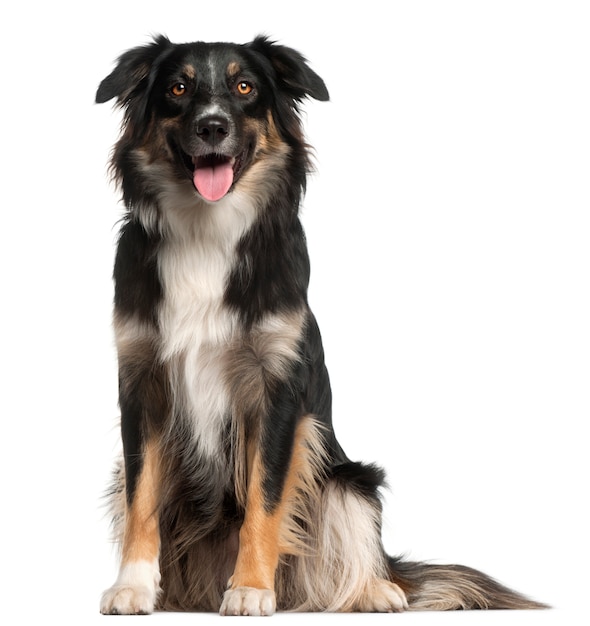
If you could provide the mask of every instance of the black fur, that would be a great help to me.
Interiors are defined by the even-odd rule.
[[[134,314],[147,323],[157,324],[156,310],[162,296],[162,289],[158,275],[156,256],[160,237],[148,233],[136,220],[125,222],[121,229],[115,262],[114,271],[115,292],[114,297],[115,309],[123,315]]]

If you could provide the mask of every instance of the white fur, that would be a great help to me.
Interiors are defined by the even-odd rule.
[[[405,595],[399,587],[387,580],[388,574],[380,536],[380,513],[377,507],[359,495],[332,483],[326,488],[312,528],[313,554],[301,556],[297,565],[298,585],[306,592],[303,604],[296,609],[305,611],[324,610],[331,612],[352,611],[373,612],[401,611],[408,606]]]
[[[217,68],[217,59],[214,59],[214,53],[210,52],[208,59],[208,63],[207,63],[210,74],[209,79],[209,84],[214,85],[216,80]]]
[[[240,615],[253,616],[266,616],[273,615],[276,610],[276,600],[274,591],[267,589],[260,589],[249,587],[236,587],[238,588],[226,590],[220,610],[220,615],[236,616]]]
[[[153,612],[159,588],[160,576],[157,559],[153,562],[143,561],[145,560],[130,562],[122,565],[115,583],[111,588],[104,592],[101,601],[100,609],[102,614],[145,614]]]
[[[213,103],[205,107],[201,112],[200,110],[199,118],[204,118],[208,116],[222,115],[226,115],[226,113],[222,107],[217,103]]]
[[[164,296],[159,313],[162,360],[169,363],[175,392],[182,391],[174,400],[181,412],[189,417],[200,451],[214,457],[219,450],[224,417],[227,413],[229,404],[222,371],[223,348],[230,343],[235,334],[237,321],[235,315],[223,306],[223,297],[228,277],[235,261],[235,247],[256,217],[254,206],[233,192],[216,203],[208,203],[198,198],[194,191],[174,183],[163,186],[160,194],[163,223],[164,242],[158,256],[158,268]]]

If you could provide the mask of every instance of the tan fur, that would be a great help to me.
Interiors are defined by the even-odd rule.
[[[307,416],[300,421],[295,434],[294,451],[289,472],[287,476],[283,498],[284,513],[279,538],[279,551],[282,556],[311,554],[313,549],[310,543],[310,537],[307,529],[313,521],[313,513],[321,503],[321,486],[325,478],[324,473],[326,452],[321,427],[317,421],[311,416]]]
[[[159,457],[155,443],[151,442],[144,447],[143,464],[139,474],[132,502],[127,504],[124,494],[124,488],[117,491],[114,501],[124,508],[117,516],[117,530],[122,539],[122,554],[118,577],[114,585],[102,594],[100,611],[104,614],[144,614],[152,612],[159,592],[160,573],[158,563],[160,544],[158,509],[159,479]],[[121,473],[118,479],[121,483]]]
[[[253,455],[249,477],[246,512],[244,521],[240,531],[240,545],[235,570],[231,580],[231,588],[242,587],[254,587],[264,589],[274,589],[275,574],[281,553],[297,553],[301,551],[300,527],[294,523],[295,512],[304,510],[300,505],[304,493],[308,498],[317,490],[314,457],[318,452],[317,442],[313,441],[315,436],[313,421],[308,417],[300,422],[295,435],[293,452],[281,499],[271,512],[267,510],[262,485],[264,474],[258,446],[251,449]]]
[[[240,74],[241,70],[239,63],[235,61],[231,61],[228,65],[227,70],[227,75],[231,78],[235,78]]]
[[[274,589],[274,577],[279,555],[278,542],[283,511],[282,503],[271,513],[266,512],[262,485],[263,475],[258,450],[253,460],[248,490],[246,515],[239,536],[239,552],[234,572],[231,579],[231,588],[244,587],[252,587],[262,589]]]
[[[193,65],[189,63],[188,63],[184,65],[183,70],[184,75],[188,78],[193,79],[196,77],[196,71]]]
[[[122,550],[122,564],[143,560],[152,562],[158,558],[160,542],[158,520],[158,503],[159,479],[158,458],[155,444],[149,442],[145,448],[143,465],[136,488],[133,501],[126,511]]]
[[[241,176],[239,187],[233,192],[236,194],[256,198],[260,207],[266,205],[271,192],[281,187],[282,179],[281,173],[287,162],[288,156],[291,150],[287,143],[282,140],[272,117],[269,113],[266,123],[251,119],[246,126],[257,134],[257,144],[254,164]]]

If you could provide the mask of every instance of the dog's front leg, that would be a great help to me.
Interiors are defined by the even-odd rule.
[[[124,515],[121,531],[121,562],[118,576],[113,586],[103,593],[100,609],[103,614],[150,614],[154,609],[160,583],[159,562],[160,539],[159,528],[160,457],[157,433],[158,416],[165,414],[165,375],[153,362],[156,362],[150,341],[141,341],[131,322],[125,326],[120,322],[116,327],[119,353],[119,400],[121,412],[121,430],[124,454],[124,494],[125,501],[120,513]]]
[[[221,615],[271,615],[276,611],[275,576],[279,560],[282,535],[290,510],[293,494],[297,487],[299,460],[306,452],[305,429],[297,427],[306,421],[298,415],[299,404],[286,383],[275,389],[275,401],[269,403],[272,408],[266,415],[258,437],[248,445],[248,484],[245,516],[239,535],[239,549],[236,564],[220,609]]]
[[[104,614],[147,614],[153,612],[159,587],[160,578],[158,561],[159,555],[159,536],[156,494],[158,490],[157,467],[157,457],[154,445],[147,445],[142,453],[142,468],[138,475],[136,484],[126,505],[122,544],[121,562],[118,576],[113,586],[103,593],[100,611]]]
[[[239,536],[239,550],[236,565],[220,610],[221,615],[272,615],[276,608],[274,588],[274,580],[279,557],[279,537],[283,511],[281,506],[276,506],[271,510],[266,506],[263,484],[263,470],[260,453],[256,450],[253,460],[248,489],[246,514]]]

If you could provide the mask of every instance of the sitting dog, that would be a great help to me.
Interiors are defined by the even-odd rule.
[[[121,135],[112,155],[112,169],[126,205],[115,261],[114,325],[118,355],[123,462],[116,468],[111,497],[116,536],[121,541],[121,567],[115,584],[102,596],[101,611],[106,614],[145,614],[156,610],[220,611],[223,615],[271,615],[275,610],[387,612],[409,609],[528,608],[541,607],[471,568],[408,562],[387,555],[382,545],[380,488],[385,478],[379,467],[350,461],[339,444],[332,427],[330,385],[318,326],[308,304],[309,259],[298,211],[311,163],[299,116],[302,99],[329,100],[325,84],[298,52],[260,37],[245,45],[214,43],[174,44],[161,35],[147,45],[127,51],[97,89],[99,104],[115,98],[124,111]]]

